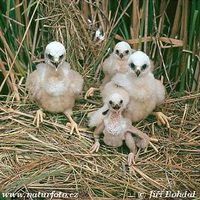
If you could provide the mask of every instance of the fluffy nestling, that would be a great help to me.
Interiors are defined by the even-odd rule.
[[[39,123],[43,121],[43,110],[45,110],[54,113],[61,113],[61,112],[65,114],[69,120],[71,124],[71,134],[74,128],[79,135],[78,127],[75,121],[71,117],[72,113],[72,109],[75,103],[75,99],[79,96],[82,91],[83,83],[83,79],[81,75],[76,71],[72,70],[69,63],[65,62],[66,56],[66,51],[64,46],[59,42],[56,41],[49,43],[46,47],[44,55],[45,63],[41,63],[37,65],[37,69],[29,75],[26,82],[26,86],[30,96],[38,105],[40,108],[36,113],[35,120],[34,118],[34,123],[36,122],[37,128],[39,125]]]
[[[130,120],[122,116],[122,113],[126,107],[129,101],[129,97],[128,93],[124,90],[122,88],[118,87],[103,101],[107,105],[107,109],[102,113],[105,117],[104,117],[102,122],[97,126],[94,132],[95,143],[94,144],[91,148],[90,152],[92,153],[98,151],[100,146],[99,139],[101,133],[105,134],[104,135],[104,143],[110,146],[117,147],[121,146],[123,143],[124,140],[126,144],[130,151],[129,155],[128,156],[128,164],[130,165],[135,163],[136,147],[136,146],[140,148],[146,148],[148,145],[150,141],[149,137],[144,133],[137,129],[138,128],[133,127]],[[92,115],[93,120],[99,120],[97,115]]]
[[[133,51],[130,46],[127,42],[122,41],[120,42],[119,42],[115,45],[113,53],[103,62],[102,68],[105,76],[102,84],[104,85],[111,80],[112,77],[117,73],[123,73],[127,72],[128,68],[128,64],[127,62],[129,57]]]
[[[101,85],[100,90],[103,88],[105,84],[109,82],[113,76],[117,73],[123,73],[127,72],[128,68],[128,64],[127,62],[129,57],[134,51],[127,42],[121,41],[116,44],[113,51],[108,58],[105,59],[102,65],[103,72],[105,76]],[[86,93],[85,97],[92,96],[95,90],[99,90],[98,88],[91,87]]]
[[[155,114],[159,123],[166,124],[169,128],[169,117],[165,116],[162,112],[156,112],[152,113],[156,106],[164,102],[165,96],[165,89],[161,81],[154,78],[154,76],[151,70],[152,69],[150,60],[148,56],[144,52],[140,51],[136,51],[129,57],[128,62],[129,69],[127,73],[123,74],[116,74],[112,79],[109,90],[112,90],[113,87],[119,86],[125,89],[129,93],[130,97],[130,101],[125,112],[125,116],[129,118],[133,122],[137,122],[147,117],[150,113]],[[104,94],[105,96],[105,91]]]

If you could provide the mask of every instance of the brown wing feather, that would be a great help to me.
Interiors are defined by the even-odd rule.
[[[33,100],[36,100],[40,98],[41,92],[41,84],[43,77],[44,79],[43,75],[44,77],[46,70],[46,65],[45,63],[41,63],[36,66],[37,69],[33,72],[27,77],[26,86],[27,91],[28,89],[29,95]]]
[[[156,90],[157,100],[156,104],[158,105],[164,102],[165,96],[165,88],[161,81],[159,80],[155,80],[156,82]]]
[[[69,89],[72,94],[76,97],[81,94],[83,86],[83,79],[81,75],[77,72],[73,70],[70,70],[69,77],[69,83],[70,81]]]
[[[31,99],[36,100],[40,92],[40,87],[39,89],[40,81],[38,74],[38,71],[37,70],[33,72],[27,77],[26,85],[26,89],[28,90],[29,95]]]

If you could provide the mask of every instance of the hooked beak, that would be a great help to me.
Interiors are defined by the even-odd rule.
[[[135,72],[137,76],[137,78],[140,74],[141,73],[140,70],[136,70],[136,72]]]
[[[59,63],[60,62],[55,62],[56,69],[58,67]]]
[[[59,63],[60,62],[55,61],[57,62],[50,62],[55,66],[56,70],[57,70]]]
[[[123,53],[119,54],[119,56],[122,60],[123,57],[123,54],[121,54]]]
[[[117,104],[111,107],[115,110],[119,110],[120,108],[121,107]]]

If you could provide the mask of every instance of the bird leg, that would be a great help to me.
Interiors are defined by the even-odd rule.
[[[167,126],[167,128],[171,128],[170,127],[169,123],[170,117],[167,116],[161,112],[153,112],[152,114],[156,116],[158,125],[161,125],[162,124]]]
[[[37,129],[38,128],[40,123],[44,122],[43,121],[44,116],[45,118],[45,114],[41,108],[40,109],[36,111],[36,114],[33,121],[33,124],[36,124]]]
[[[90,149],[90,153],[97,152],[98,152],[98,151],[100,147],[99,139],[100,135],[104,129],[104,123],[102,123],[95,129],[94,134],[95,142]]]
[[[125,142],[130,151],[129,155],[128,156],[128,165],[131,166],[133,164],[135,164],[136,148],[136,146],[135,141],[130,132],[126,132],[125,135]]]
[[[132,152],[131,151],[128,155],[128,164],[130,167],[133,163],[134,166],[135,162],[135,154]]]
[[[135,127],[132,126],[129,130],[128,128],[128,132],[137,138],[135,138],[135,143],[137,147],[142,148],[144,149],[148,147],[150,140],[149,136],[141,131]]]
[[[95,139],[95,142],[90,149],[90,153],[97,152],[98,152],[98,151],[100,147],[99,139]]]
[[[66,115],[70,122],[70,128],[71,126],[70,134],[72,134],[74,130],[74,128],[77,133],[80,139],[81,137],[80,132],[79,132],[77,123],[73,120],[71,116],[68,112],[64,112],[65,116]],[[68,126],[68,123],[67,124]]]
[[[99,88],[96,88],[92,87],[88,89],[86,93],[84,98],[87,99],[89,97],[90,97],[94,95],[94,92],[99,90]]]

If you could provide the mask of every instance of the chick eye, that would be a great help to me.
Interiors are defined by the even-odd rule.
[[[124,103],[123,102],[123,100],[120,100],[120,104]]]
[[[145,63],[143,66],[142,64],[141,70],[145,70],[147,67],[147,65]]]
[[[112,105],[112,101],[110,99],[109,104]]]
[[[129,50],[126,50],[125,53],[128,54],[129,54]]]
[[[134,69],[135,71],[136,67],[134,63],[130,63],[129,65],[133,71]]]
[[[64,55],[61,55],[60,57],[59,55],[59,59],[62,59]]]
[[[115,54],[119,54],[119,50],[114,51],[117,53]]]
[[[53,56],[51,54],[47,54],[47,57],[52,60],[53,58]]]

